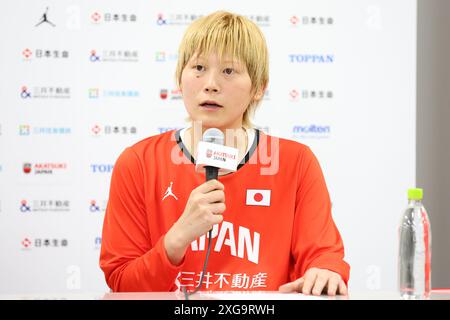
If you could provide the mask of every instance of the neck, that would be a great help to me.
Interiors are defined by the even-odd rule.
[[[237,128],[227,128],[225,129],[219,128],[224,134],[225,140],[224,144],[229,147],[232,147],[238,149],[238,159],[242,159],[245,155],[247,147],[249,142],[245,128],[241,127]],[[197,143],[202,140],[204,131],[209,128],[194,125],[187,129],[184,135],[183,140],[186,147],[192,156],[196,159]]]

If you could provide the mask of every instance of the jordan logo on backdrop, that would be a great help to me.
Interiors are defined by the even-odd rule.
[[[47,15],[48,11],[48,7],[47,6],[45,13],[42,15],[41,19],[38,24],[35,25],[35,27],[36,27],[44,23],[47,23],[54,27],[55,27],[55,24],[54,24],[48,20]]]
[[[175,198],[177,201],[178,199],[175,195],[172,190],[173,182],[170,182],[170,186],[167,189],[162,200],[162,201],[166,199],[167,197],[171,196]]]

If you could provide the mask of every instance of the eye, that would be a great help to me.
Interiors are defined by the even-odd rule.
[[[204,67],[201,65],[196,65],[193,67],[197,70],[195,71],[202,71]]]
[[[235,71],[231,68],[227,68],[223,70],[225,71],[224,72],[228,75],[233,74],[231,73]]]

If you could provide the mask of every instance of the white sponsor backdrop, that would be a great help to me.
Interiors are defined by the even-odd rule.
[[[105,292],[107,288],[98,261],[102,223],[107,199],[112,165],[123,148],[145,137],[185,125],[185,110],[174,81],[178,45],[184,31],[191,20],[219,9],[225,9],[245,15],[258,23],[266,36],[270,53],[270,85],[255,122],[273,134],[302,142],[310,146],[321,162],[333,201],[333,215],[345,242],[347,260],[351,266],[350,288],[354,290],[394,290],[396,285],[397,223],[406,202],[406,189],[415,185],[415,142],[416,0],[329,0],[268,2],[214,1],[16,1],[3,2],[0,14],[0,207],[0,293]],[[38,25],[47,9],[47,22]]]

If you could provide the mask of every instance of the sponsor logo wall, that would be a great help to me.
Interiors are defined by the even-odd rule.
[[[392,290],[396,289],[397,221],[405,203],[405,190],[415,185],[415,62],[416,5],[413,1],[339,0],[268,2],[261,6],[225,1],[194,1],[187,6],[184,1],[112,1],[79,5],[68,0],[47,2],[18,0],[3,5],[0,15],[0,34],[4,45],[0,51],[0,191],[0,252],[3,258],[0,267],[0,293],[79,292],[104,292],[108,290],[98,264],[103,218],[106,211],[110,179],[115,161],[123,149],[146,137],[185,127],[186,114],[181,94],[174,81],[178,44],[187,26],[198,18],[221,8],[248,16],[265,33],[270,55],[270,82],[255,120],[256,126],[271,134],[306,144],[314,151],[322,166],[333,203],[333,216],[344,239],[347,259],[351,266],[350,288],[356,290]],[[270,194],[261,193],[259,201],[270,202]],[[257,201],[252,193],[247,200],[252,203]]]

